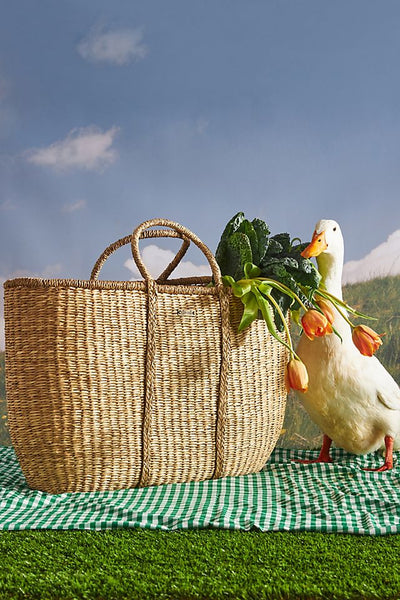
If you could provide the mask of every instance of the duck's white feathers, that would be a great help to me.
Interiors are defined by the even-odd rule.
[[[348,337],[342,344],[337,336],[332,334],[312,341],[303,335],[299,343],[297,352],[307,367],[310,381],[308,391],[301,395],[301,399],[310,416],[329,437],[339,446],[350,452],[361,454],[373,451],[383,446],[384,436],[389,435],[395,439],[395,446],[400,447],[400,391],[397,384],[376,357],[368,357],[361,355]]]
[[[400,388],[376,356],[368,357],[361,354],[352,342],[350,325],[336,312],[334,326],[339,332],[343,341],[333,333],[310,341],[303,333],[298,344],[297,353],[306,365],[309,376],[309,387],[307,392],[298,396],[313,420],[337,445],[352,453],[363,454],[384,447],[384,436],[391,436],[395,441],[395,448],[400,448]],[[337,277],[341,277],[343,258],[343,251],[340,247],[337,254],[340,264],[334,264],[336,282],[330,279],[330,269],[323,274],[327,289],[333,293],[331,286],[338,288]],[[331,223],[338,229],[336,222],[323,221],[324,226]],[[331,258],[336,253],[331,249]],[[343,248],[343,241],[340,233],[341,243]]]

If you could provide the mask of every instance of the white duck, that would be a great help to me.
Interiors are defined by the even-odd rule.
[[[353,343],[351,328],[341,315],[335,310],[334,326],[341,335],[343,342],[335,333],[311,340],[303,334],[298,345],[297,353],[305,364],[309,375],[309,386],[307,392],[298,395],[311,418],[324,432],[323,444],[318,460],[302,462],[331,462],[329,451],[332,442],[349,452],[357,454],[365,454],[385,447],[385,462],[383,466],[374,470],[383,471],[393,468],[393,449],[400,449],[400,388],[376,357],[363,356]],[[343,237],[339,226],[334,220],[322,220],[317,223],[311,243],[303,252],[304,257],[317,257],[318,270],[322,276],[322,283],[328,292],[342,300],[342,275],[344,251]]]

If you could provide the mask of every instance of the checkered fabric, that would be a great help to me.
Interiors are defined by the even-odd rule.
[[[400,467],[396,466],[392,471],[380,473],[364,471],[360,467],[377,467],[383,462],[379,454],[356,457],[337,449],[332,452],[334,463],[306,465],[294,462],[295,458],[316,457],[318,453],[281,449],[275,450],[263,471],[255,474],[200,482],[107,492],[50,495],[28,488],[12,448],[2,447],[0,451],[0,529],[7,530],[45,529],[64,530],[78,529],[99,530],[110,528],[137,527],[170,530],[211,527],[240,530],[257,529],[263,531],[301,531],[340,532],[377,535],[400,533]]]

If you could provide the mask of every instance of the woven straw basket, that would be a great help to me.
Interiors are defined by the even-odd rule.
[[[244,474],[260,470],[270,456],[281,430],[286,398],[284,371],[288,358],[286,348],[270,336],[263,320],[258,320],[243,332],[237,332],[243,306],[222,283],[219,267],[211,251],[187,228],[165,219],[155,219],[141,224],[133,233],[109,246],[99,258],[88,281],[75,280],[19,278],[5,282],[6,380],[10,435],[24,474],[30,487],[52,493],[109,490],[199,480]],[[156,281],[148,273],[139,253],[139,238],[172,237],[182,239],[182,245],[176,256]],[[98,281],[98,274],[107,257],[119,247],[131,243],[133,257],[144,281]],[[184,255],[191,241],[202,250],[210,264],[215,286],[208,286],[211,277],[166,280]]]

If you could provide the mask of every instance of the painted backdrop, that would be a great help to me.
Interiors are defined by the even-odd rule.
[[[339,220],[346,242],[345,283],[355,283],[378,276],[397,276],[400,272],[400,121],[399,106],[400,4],[396,1],[349,0],[296,2],[206,0],[199,2],[150,0],[146,2],[117,0],[49,1],[16,0],[4,4],[0,24],[0,282],[18,276],[87,278],[97,257],[108,244],[130,233],[138,223],[160,215],[189,226],[213,251],[226,221],[239,210],[268,222],[273,233],[285,231],[304,240],[310,239],[315,222],[324,217]],[[128,279],[138,277],[127,248],[110,258],[102,273],[105,279]],[[293,425],[300,418],[296,401],[291,401],[286,425],[290,443],[313,444],[319,434],[306,419],[294,438]],[[157,272],[171,255],[171,245],[158,241],[142,250],[148,264]],[[204,274],[208,269],[203,256],[193,251],[180,268],[180,274]],[[394,332],[398,322],[396,293],[381,298],[390,331]],[[0,377],[2,442],[6,442],[4,393]],[[399,362],[395,336],[391,355],[383,359],[390,365]],[[0,351],[4,349],[4,322],[0,306]],[[361,302],[372,293],[361,287],[354,301]]]

